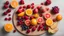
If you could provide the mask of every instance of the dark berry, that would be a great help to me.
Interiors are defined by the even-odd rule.
[[[30,33],[30,29],[29,28],[26,32],[26,33]]]
[[[30,18],[28,16],[24,16],[25,21],[26,20]]]
[[[9,3],[9,1],[6,1],[5,4],[8,5]]]
[[[27,8],[31,8],[31,5],[27,5]]]
[[[46,0],[45,5],[50,5],[51,4],[51,0]]]
[[[41,6],[37,6],[37,9],[40,10]]]
[[[30,30],[33,26],[31,25],[29,26]]]
[[[7,9],[8,7],[8,5],[4,5],[3,8]]]
[[[41,17],[44,15],[40,14],[40,18]]]
[[[36,17],[32,16],[29,18],[32,19]]]
[[[17,20],[20,20],[22,18],[18,16],[17,15]]]
[[[9,14],[11,11],[10,7],[7,11]]]

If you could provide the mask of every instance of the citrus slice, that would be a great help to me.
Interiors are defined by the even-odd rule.
[[[4,26],[4,30],[7,32],[11,32],[13,28],[13,25],[11,24],[5,24]]]
[[[32,13],[32,9],[27,9],[26,11],[26,15],[31,16],[33,12]]]
[[[22,12],[17,15],[20,17],[24,16],[25,12]]]
[[[26,20],[25,23],[28,27],[30,24],[30,20]]]
[[[11,2],[11,6],[14,8],[17,8],[18,6],[18,2],[15,0],[14,0]]]
[[[38,18],[39,16],[39,14],[34,14],[34,17]]]
[[[40,16],[37,20],[38,23],[43,23],[44,21],[45,20],[41,17]]]
[[[36,19],[32,19],[31,21],[31,25],[37,25],[37,20]]]
[[[51,26],[53,24],[53,20],[49,18],[46,20],[46,25],[49,26]]]

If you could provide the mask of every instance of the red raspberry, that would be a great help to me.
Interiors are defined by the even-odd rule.
[[[6,1],[5,4],[8,5],[9,3],[9,1]]]
[[[26,33],[30,33],[30,29],[29,28],[26,32]]]
[[[10,7],[7,11],[9,14],[11,11]]]
[[[3,19],[6,21],[9,19],[7,18]]]
[[[7,12],[4,12],[3,15],[7,15]]]
[[[32,30],[32,32],[36,30],[36,27],[33,27]]]
[[[38,9],[36,7],[33,11],[34,14],[38,13]]]
[[[33,10],[34,6],[34,5],[32,5],[31,7]]]
[[[50,5],[51,4],[51,0],[47,0],[45,3],[45,5]]]
[[[7,9],[8,7],[8,5],[4,5],[3,8]]]
[[[43,5],[43,3],[40,4]]]
[[[11,19],[11,17],[9,17],[8,20],[9,22]]]
[[[31,3],[31,5],[34,5],[34,3]]]
[[[22,4],[26,4],[24,2],[24,0],[22,0],[18,3]]]
[[[27,8],[31,8],[31,5],[27,5]]]

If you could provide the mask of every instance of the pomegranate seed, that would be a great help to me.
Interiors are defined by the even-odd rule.
[[[33,11],[34,15],[36,13],[38,13],[38,9],[36,7]]]
[[[29,19],[28,16],[24,16],[25,21],[26,20]]]
[[[6,21],[9,19],[7,18],[3,19]]]
[[[12,32],[15,33],[17,31],[15,30]]]
[[[33,10],[34,6],[34,5],[32,5],[31,7]]]
[[[43,5],[43,3],[40,4]]]
[[[32,16],[29,18],[32,19],[36,17]]]
[[[31,25],[29,26],[30,30],[33,26]]]
[[[18,3],[22,4],[25,4],[23,0],[22,0]]]
[[[47,12],[49,9],[50,8],[46,8]]]
[[[29,28],[26,32],[26,33],[30,33],[30,32]]]
[[[22,6],[20,6],[19,9],[22,9]]]
[[[56,22],[56,19],[53,19],[53,22]]]
[[[7,12],[4,12],[3,15],[7,15]]]
[[[52,3],[50,2],[52,1],[48,0],[45,2],[45,5],[50,5]]]
[[[34,3],[30,4],[33,5],[34,5]]]
[[[6,1],[5,4],[8,5],[9,3],[9,1]]]
[[[48,30],[48,26],[46,26],[45,30]]]
[[[32,30],[32,32],[36,30],[36,27],[33,27]]]
[[[25,4],[23,7],[24,8],[26,8]]]
[[[11,19],[11,17],[9,17],[8,20],[9,22]]]
[[[8,14],[8,16],[11,16],[11,14]]]
[[[41,6],[37,6],[37,9],[40,10]]]
[[[9,14],[11,11],[10,7],[7,11]]]
[[[40,28],[38,26],[37,31],[40,31]]]
[[[40,18],[41,17],[44,15],[40,14]]]
[[[8,5],[4,5],[3,8],[7,9],[8,7]]]
[[[30,8],[31,6],[32,5],[27,5],[27,8]]]

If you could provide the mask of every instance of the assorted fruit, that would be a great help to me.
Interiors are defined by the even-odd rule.
[[[52,7],[52,10],[49,9],[49,8],[47,8],[42,5],[45,5],[46,6],[51,4],[51,0],[46,0],[44,4],[42,1],[41,6],[40,5],[35,7],[34,3],[29,4],[26,6],[26,5],[22,5],[25,4],[24,0],[20,0],[19,3],[15,0],[12,1],[11,3],[9,3],[9,1],[6,1],[3,7],[8,10],[3,13],[3,15],[7,15],[8,14],[9,17],[11,14],[8,14],[9,13],[11,12],[11,8],[9,8],[9,4],[10,4],[11,7],[13,8],[17,8],[18,7],[19,3],[22,4],[21,6],[18,8],[18,10],[16,11],[16,16],[17,18],[16,19],[17,20],[17,26],[21,26],[21,29],[22,31],[26,31],[26,33],[34,32],[36,29],[38,33],[38,31],[43,31],[44,30],[48,31],[48,32],[53,34],[53,33],[56,33],[58,31],[57,25],[59,24],[57,23],[59,21],[62,19],[62,16],[60,14],[58,14],[59,13],[59,9],[58,6],[54,6],[54,7]],[[12,24],[6,24],[4,25],[4,29],[6,32],[11,32],[13,28],[13,25]],[[56,18],[53,18],[52,20],[51,16],[56,14],[58,14],[56,17]],[[7,20],[10,21],[11,20],[11,17],[7,18],[4,19],[6,22]],[[13,31],[16,32],[16,30]],[[48,10],[50,10],[50,12]],[[44,8],[46,8],[44,9]],[[52,14],[52,13],[54,13]],[[7,8],[8,8],[8,9]],[[50,13],[51,12],[51,13]]]

